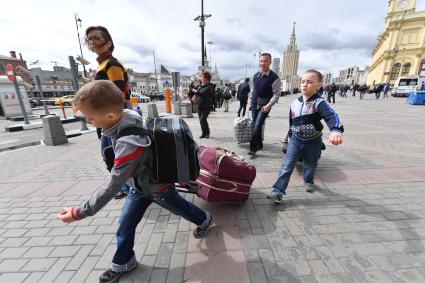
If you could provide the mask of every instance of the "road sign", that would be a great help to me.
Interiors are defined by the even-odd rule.
[[[11,64],[7,64],[5,70],[6,68],[6,73],[9,80],[13,82],[14,80],[13,68]]]

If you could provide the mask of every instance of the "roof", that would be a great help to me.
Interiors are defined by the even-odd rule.
[[[18,58],[10,57],[8,56],[0,55],[0,60],[4,60],[17,61],[22,61]]]

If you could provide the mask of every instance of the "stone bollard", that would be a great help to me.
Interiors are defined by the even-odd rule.
[[[150,103],[146,106],[148,106],[148,117],[153,118],[159,118],[157,107],[155,103]]]
[[[176,115],[180,115],[181,113],[181,108],[180,101],[177,101],[173,103],[174,113]]]
[[[185,118],[191,118],[193,117],[192,110],[192,104],[189,102],[182,102],[181,105],[181,116]]]
[[[49,116],[44,116],[42,119],[43,128],[44,132],[44,140],[46,145],[56,146],[61,144],[68,143],[68,140],[64,129],[59,117],[54,115],[47,115]]]

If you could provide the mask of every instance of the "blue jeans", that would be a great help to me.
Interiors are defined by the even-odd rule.
[[[254,152],[260,149],[263,145],[262,128],[265,121],[268,116],[269,113],[265,113],[261,112],[261,108],[257,109],[256,110],[256,106],[252,111],[252,135],[250,143],[250,151]]]
[[[197,225],[203,224],[207,217],[207,213],[190,202],[181,197],[173,185],[170,189],[158,194],[141,194],[134,189],[130,187],[119,221],[119,226],[116,234],[117,242],[117,249],[113,258],[111,267],[112,271],[118,272],[127,271],[136,261],[134,250],[135,231],[137,226],[141,220],[146,210],[153,201],[162,207],[170,211],[174,214],[178,215],[191,222]]]
[[[319,137],[312,140],[304,141],[297,138],[293,135],[290,139],[288,146],[287,152],[282,162],[279,174],[277,179],[272,188],[272,192],[280,196],[286,194],[286,190],[292,173],[300,156],[302,156],[304,160],[303,177],[305,183],[310,183],[314,184],[314,175],[317,164],[321,154],[322,137]]]

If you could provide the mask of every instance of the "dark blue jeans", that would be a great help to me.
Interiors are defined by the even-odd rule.
[[[303,178],[305,183],[309,183],[314,184],[314,175],[317,164],[321,154],[322,138],[320,137],[316,138],[312,140],[304,141],[297,138],[293,135],[290,139],[288,146],[287,152],[281,164],[281,168],[277,179],[272,188],[272,192],[278,195],[285,195],[288,184],[292,173],[300,156],[302,156],[304,160],[303,173]]]
[[[261,148],[263,147],[263,145],[262,140],[263,142],[262,129],[263,125],[269,113],[265,113],[261,112],[261,108],[259,109],[253,108],[252,113],[252,135],[250,143],[250,151],[255,152]]]
[[[206,212],[197,207],[197,206],[181,197],[173,185],[169,190],[158,194],[151,194],[143,195],[137,192],[134,188],[130,188],[127,193],[127,197],[120,217],[118,230],[116,234],[117,242],[117,249],[112,261],[111,269],[116,272],[120,272],[125,271],[136,262],[135,254],[133,249],[135,237],[135,231],[137,226],[141,220],[147,208],[154,202],[175,214],[180,216],[189,221],[197,225],[201,225],[206,220],[207,216]]]

